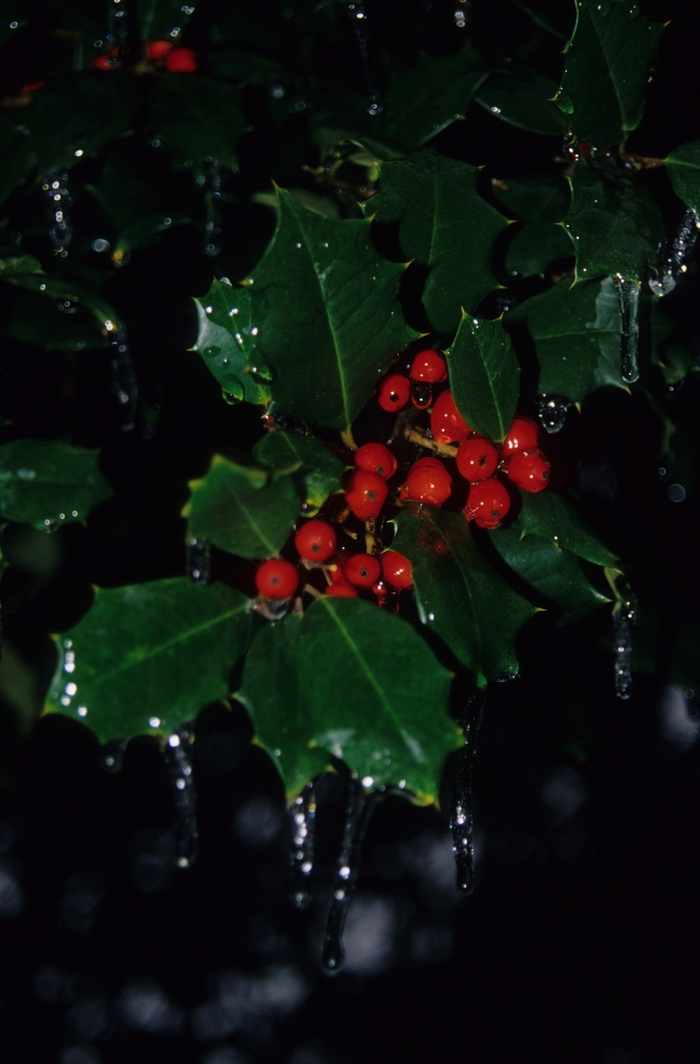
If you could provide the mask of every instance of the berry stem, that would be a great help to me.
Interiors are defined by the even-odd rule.
[[[359,449],[354,439],[351,426],[341,432],[341,439],[346,449],[351,452],[355,452]]]
[[[449,457],[456,457],[458,448],[448,444],[442,444],[422,434],[419,430],[409,427],[404,430],[404,435],[407,440],[433,452]]]

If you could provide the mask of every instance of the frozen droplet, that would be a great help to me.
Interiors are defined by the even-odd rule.
[[[154,729],[160,727],[161,722],[160,718],[155,716],[151,716],[148,720],[149,726]]]
[[[453,782],[450,821],[458,889],[461,893],[470,894],[474,887],[473,798],[473,777],[477,738],[483,713],[484,695],[481,691],[471,698],[461,723],[465,741],[456,758]]]
[[[565,396],[553,395],[545,395],[537,398],[536,402],[538,418],[545,431],[551,434],[559,432],[564,426],[568,414],[573,404]]]

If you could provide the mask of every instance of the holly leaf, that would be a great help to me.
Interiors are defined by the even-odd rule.
[[[527,222],[549,222],[554,223],[562,221],[566,214],[571,202],[570,184],[560,175],[526,174],[522,176],[491,180],[494,197],[506,208],[509,217],[518,218]]]
[[[537,494],[522,492],[522,508],[519,515],[521,534],[525,536],[532,535],[540,536],[569,551],[597,565],[612,568],[619,568],[619,560],[600,540],[590,528],[570,497],[548,491]]]
[[[577,557],[569,551],[557,546],[553,541],[536,535],[525,535],[520,519],[516,519],[510,527],[491,531],[490,537],[494,547],[513,572],[530,587],[531,593],[527,595],[536,606],[555,609],[559,623],[566,624],[575,622],[600,605],[611,601],[593,586],[585,574]]]
[[[572,286],[569,277],[564,279],[546,291],[523,302],[508,313],[505,320],[510,331],[516,323],[524,322],[534,343],[539,370],[537,388],[539,394],[563,395],[577,404],[596,388],[607,386],[626,387],[620,375],[620,341],[621,323],[618,298],[612,278]]]
[[[396,294],[405,266],[386,262],[377,255],[370,238],[370,222],[361,220],[332,221],[302,207],[292,195],[280,188],[278,224],[272,241],[259,265],[245,282],[252,294],[252,320],[258,330],[252,352],[269,363],[274,375],[270,385],[271,410],[287,413],[326,428],[347,429],[372,395],[374,386],[399,351],[419,335],[404,320]]]
[[[421,622],[442,639],[460,662],[474,674],[478,687],[485,687],[490,681],[517,674],[518,666],[514,641],[518,630],[537,611],[498,576],[475,545],[468,523],[463,515],[446,512],[433,507],[408,504],[396,518],[397,535],[391,547],[412,561],[416,600]]]
[[[427,645],[406,621],[367,602],[319,596],[303,617],[296,653],[298,681],[305,695],[314,730],[308,739],[345,762],[370,786],[398,783],[415,792],[423,802],[432,802],[437,796],[444,759],[460,742],[459,732],[447,712],[451,673],[438,663]]]
[[[339,489],[345,466],[322,442],[312,437],[276,429],[266,434],[255,446],[253,452],[254,459],[263,466],[286,473],[293,477],[302,498],[309,506],[318,509],[332,493]]]
[[[101,742],[155,731],[170,732],[193,718],[205,703],[229,696],[229,673],[247,646],[251,619],[248,598],[222,584],[196,585],[184,576],[114,589],[97,589],[94,605],[78,624],[58,637],[59,661],[47,698],[47,709],[82,719],[94,730]]]
[[[189,20],[195,9],[196,3],[184,4],[179,0],[136,0],[136,20],[140,37],[143,42],[162,40],[167,40],[176,44],[182,30]]]
[[[514,126],[543,135],[561,137],[567,129],[567,121],[554,101],[558,86],[548,75],[535,71],[500,71],[491,74],[480,87],[475,97],[477,102],[496,117]]]
[[[251,294],[248,290],[215,280],[205,297],[195,299],[199,325],[197,340],[194,348],[201,356],[210,371],[225,392],[234,396],[238,400],[265,405],[270,399],[269,381],[272,373],[254,343]]]
[[[688,208],[694,211],[696,215],[700,215],[700,140],[681,145],[670,153],[665,161],[670,181],[675,192]]]
[[[521,0],[510,0],[513,4],[527,13],[536,24],[561,40],[568,41],[573,31],[574,15],[574,7],[570,4],[562,5],[561,0],[530,0],[526,3]]]
[[[208,158],[233,169],[237,168],[237,143],[247,127],[240,106],[240,90],[236,87],[203,78],[174,73],[160,76],[153,88],[150,101],[151,136],[158,140],[184,164],[197,164]]]
[[[264,746],[278,767],[289,796],[297,794],[307,782],[326,768],[329,760],[327,752],[315,743],[313,718],[308,698],[302,695],[296,665],[302,618],[300,614],[290,614],[281,621],[269,624],[256,636],[247,654],[242,688],[237,695],[252,717],[258,741]]]
[[[453,398],[459,411],[473,430],[483,434],[496,441],[502,441],[510,429],[518,402],[520,369],[509,337],[500,320],[475,319],[464,313],[453,344],[446,352]]]
[[[284,476],[276,478],[266,471],[250,467],[242,467],[216,454],[206,476],[201,480],[190,483],[191,497],[183,511],[183,516],[188,517],[188,537],[208,540],[221,549],[249,559],[268,558],[277,555],[289,536],[299,509],[300,500],[291,478]]]
[[[640,12],[637,0],[576,0],[577,17],[573,35],[566,48],[566,64],[556,102],[567,116],[576,138],[596,146],[617,145],[639,124],[643,111],[646,88],[664,26],[650,21]]]
[[[438,332],[451,333],[459,326],[461,306],[472,314],[484,297],[499,285],[491,269],[491,255],[494,241],[507,225],[506,220],[480,196],[477,190],[478,169],[427,150],[400,160],[382,164],[380,190],[368,203],[368,210],[375,213],[377,222],[399,223],[399,238],[404,256],[430,269],[422,300],[432,325]]]
[[[98,467],[99,451],[83,448],[73,447],[61,441],[20,439],[0,445],[0,511],[5,519],[30,524],[39,530],[49,531],[62,524],[85,520],[91,509],[114,494]]]
[[[647,265],[656,265],[660,245],[666,234],[660,212],[651,196],[639,181],[623,171],[614,163],[601,163],[580,158],[571,181],[572,201],[564,223],[576,249],[576,280],[590,279],[596,276],[619,274],[628,280],[640,282]]]
[[[544,222],[525,223],[516,233],[506,252],[505,267],[509,273],[519,273],[525,275],[544,274],[547,269],[555,260],[575,255],[575,249],[569,236],[563,226]]]

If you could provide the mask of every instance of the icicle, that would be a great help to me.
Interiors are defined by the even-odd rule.
[[[41,183],[42,190],[48,203],[48,212],[50,221],[49,230],[49,235],[55,255],[62,258],[66,258],[68,254],[68,247],[72,238],[72,228],[69,211],[71,206],[71,201],[67,185],[68,173],[56,170],[46,174]]]
[[[365,9],[362,4],[347,3],[346,8],[348,15],[352,19],[361,59],[364,78],[368,93],[367,113],[373,116],[381,114],[385,108],[374,85],[370,70],[369,55],[369,40],[366,28],[367,24],[367,17]]]
[[[109,0],[109,18],[110,32],[107,36],[113,47],[116,47],[121,54],[126,42],[128,27],[128,17],[126,0]]]
[[[615,644],[615,693],[619,699],[628,700],[632,693],[632,681],[631,664],[632,646],[631,627],[636,621],[637,607],[634,599],[631,595],[628,601],[616,603],[612,613]]]
[[[621,322],[621,375],[623,380],[628,383],[633,383],[639,379],[638,356],[639,322],[638,316],[640,287],[636,282],[628,280],[618,273],[614,279],[618,297]]]
[[[129,348],[126,327],[120,322],[107,324],[112,326],[109,349],[112,357],[111,362],[118,399],[122,410],[122,431],[129,431],[134,428],[136,410],[138,398],[138,384]]]
[[[191,736],[187,729],[181,728],[169,736],[164,753],[174,787],[175,820],[174,824],[176,864],[180,868],[188,868],[197,856],[198,833],[196,814],[196,795],[193,778],[190,750]]]
[[[195,583],[205,585],[209,582],[211,574],[211,546],[208,540],[200,540],[193,538],[188,540],[187,547],[187,572],[191,580]]]
[[[665,296],[675,288],[678,279],[687,269],[684,261],[695,243],[700,227],[700,220],[694,210],[688,209],[684,214],[670,250],[666,252],[665,260],[658,274],[649,278],[649,286],[652,292],[659,297]]]
[[[458,889],[461,893],[469,894],[474,890],[473,799],[473,775],[478,734],[482,718],[485,695],[479,691],[470,701],[462,723],[465,740],[464,745],[457,755],[453,785],[450,819]]]
[[[292,880],[290,893],[293,904],[300,909],[306,908],[310,900],[310,885],[313,872],[316,804],[315,781],[311,780],[303,789],[300,795],[294,799],[291,808],[293,839],[291,876]]]
[[[222,184],[222,169],[220,164],[209,158],[205,162],[205,183],[204,187],[206,211],[204,246],[204,253],[212,258],[221,252],[221,218],[219,208],[222,196],[221,188]]]
[[[553,395],[544,395],[537,398],[537,412],[540,423],[547,433],[551,434],[558,433],[564,426],[567,415],[573,404],[565,396]]]

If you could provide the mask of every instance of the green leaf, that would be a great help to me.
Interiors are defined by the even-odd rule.
[[[21,439],[0,445],[0,511],[4,518],[14,521],[28,523],[41,530],[49,530],[61,524],[84,520],[92,508],[112,495],[112,490],[98,468],[98,451],[75,447],[59,441]]]
[[[518,630],[537,610],[507,585],[489,565],[474,543],[468,523],[462,514],[449,513],[433,507],[408,504],[396,518],[398,533],[391,546],[412,561],[415,593],[421,621],[443,640],[461,663],[471,670],[479,687],[485,687],[489,681],[516,674],[518,666],[514,642]]]
[[[42,273],[41,263],[35,257],[28,255],[10,256],[0,259],[0,279],[4,280],[17,279],[21,279],[28,275],[34,275]]]
[[[568,211],[571,200],[570,185],[562,175],[526,174],[518,177],[509,177],[504,180],[492,180],[492,190],[495,197],[506,209],[510,218],[518,218],[527,222],[547,222],[554,223],[562,221]]]
[[[516,272],[526,275],[543,274],[554,260],[575,255],[575,249],[569,236],[562,226],[545,222],[526,223],[515,235],[506,252],[505,267],[508,272]]]
[[[557,90],[557,83],[548,76],[536,71],[524,71],[518,72],[500,71],[491,74],[478,90],[475,99],[481,106],[500,119],[512,125],[536,133],[549,136],[563,136],[568,123],[553,99]]]
[[[516,323],[525,322],[534,343],[539,369],[537,388],[539,394],[563,395],[578,404],[594,389],[608,385],[626,387],[620,375],[620,340],[621,324],[618,297],[612,278],[572,286],[569,278],[565,278],[556,285],[544,292],[525,301],[506,314],[505,322],[510,330]]]
[[[597,147],[619,144],[633,130],[637,128],[642,116],[647,82],[654,63],[663,26],[649,21],[640,11],[636,0],[576,0],[577,18],[573,36],[566,49],[566,65],[557,101],[569,120],[576,137]]]
[[[530,0],[526,3],[521,0],[510,0],[513,4],[527,13],[536,24],[561,40],[568,41],[573,31],[575,9],[572,1],[562,4],[562,0]]]
[[[419,147],[453,122],[464,117],[468,104],[487,75],[481,60],[469,43],[453,56],[439,57],[423,54],[415,68],[393,73],[387,94],[384,113],[372,119],[372,135],[380,139],[388,138],[408,147]]]
[[[459,732],[447,714],[451,674],[437,662],[427,645],[406,621],[368,602],[319,596],[304,616],[296,656],[299,681],[313,722],[313,738],[318,746],[346,762],[363,780],[370,778],[376,786],[391,783],[403,784],[427,803],[437,796],[443,763],[448,753],[460,744]]]
[[[240,105],[240,92],[238,88],[193,75],[174,73],[160,76],[153,89],[150,102],[151,116],[151,135],[169,149],[182,163],[197,164],[208,158],[234,169],[237,167],[237,144],[246,127]]]
[[[194,350],[199,353],[212,374],[221,385],[223,390],[238,399],[258,404],[266,404],[270,399],[269,381],[271,373],[250,332],[255,327],[252,322],[252,300],[251,291],[215,280],[205,297],[195,299],[199,324],[198,336]]]
[[[370,222],[359,220],[334,221],[304,208],[286,190],[279,190],[279,213],[277,229],[266,254],[245,283],[252,288],[252,320],[259,331],[253,348],[256,360],[260,354],[273,370],[271,409],[305,419],[321,427],[346,429],[371,397],[375,385],[398,352],[419,335],[406,324],[396,295],[404,266],[386,262],[377,255],[370,238]]]
[[[563,223],[574,243],[577,255],[576,280],[590,279],[596,276],[619,274],[628,280],[640,282],[647,265],[656,265],[660,245],[664,238],[665,230],[660,213],[652,197],[638,180],[623,171],[614,163],[601,163],[580,158],[571,181],[572,204]]]
[[[251,616],[246,596],[221,584],[197,585],[184,576],[114,589],[97,589],[94,606],[77,625],[57,639],[61,657],[47,699],[47,709],[85,720],[102,742],[154,731],[171,732],[194,717],[205,703],[229,696],[229,674],[248,643]]]
[[[537,494],[522,492],[522,507],[519,517],[522,534],[540,536],[597,565],[612,568],[619,568],[619,560],[597,537],[578,510],[570,497],[547,490]]]
[[[0,171],[0,204],[4,202],[18,184],[24,180],[31,170],[34,163],[34,153],[29,131],[20,123],[16,119],[16,115],[11,121],[8,115],[0,115],[0,157],[3,161]]]
[[[216,454],[206,477],[190,485],[192,489],[191,498],[183,513],[189,519],[188,534],[192,538],[209,540],[221,549],[252,560],[276,556],[289,537],[299,509],[300,499],[290,477],[273,478],[268,472],[259,469],[242,467]]]
[[[700,140],[682,145],[670,152],[665,161],[672,186],[675,192],[688,208],[694,211],[696,215],[700,214]]]
[[[296,670],[296,663],[302,618],[300,614],[290,614],[281,621],[269,624],[255,638],[247,655],[242,689],[237,696],[248,710],[254,722],[257,738],[274,760],[284,781],[287,793],[290,797],[298,793],[307,782],[325,769],[328,763],[328,753],[314,741],[315,728],[309,700],[302,692]]]
[[[188,4],[182,4],[181,0],[135,0],[136,18],[140,37],[142,41],[168,40],[177,46],[181,31],[189,20],[195,9],[196,4],[193,0]]]
[[[532,599],[535,604],[547,608],[555,607],[559,623],[568,624],[578,620],[600,605],[610,601],[591,584],[574,554],[558,546],[552,541],[536,535],[524,536],[520,520],[516,519],[510,527],[491,531],[490,537],[495,548],[511,569],[532,588]]]
[[[499,286],[491,270],[491,254],[494,241],[507,224],[506,220],[480,196],[477,190],[478,168],[449,159],[430,150],[425,150],[401,160],[382,164],[380,190],[369,202],[367,208],[379,222],[400,223],[399,236],[402,251],[407,258],[431,269],[422,300],[431,323],[438,332],[452,333],[459,325],[461,306],[472,314],[484,296]]]
[[[299,487],[302,499],[312,507],[319,508],[331,494],[339,489],[345,466],[322,442],[311,437],[281,430],[274,430],[266,434],[255,446],[253,454],[256,461],[269,468],[286,472],[293,476]]]
[[[519,397],[519,366],[509,338],[500,320],[474,319],[465,314],[462,318],[454,343],[446,352],[453,398],[458,409],[472,429],[485,435],[496,441],[503,441],[511,426]]]

